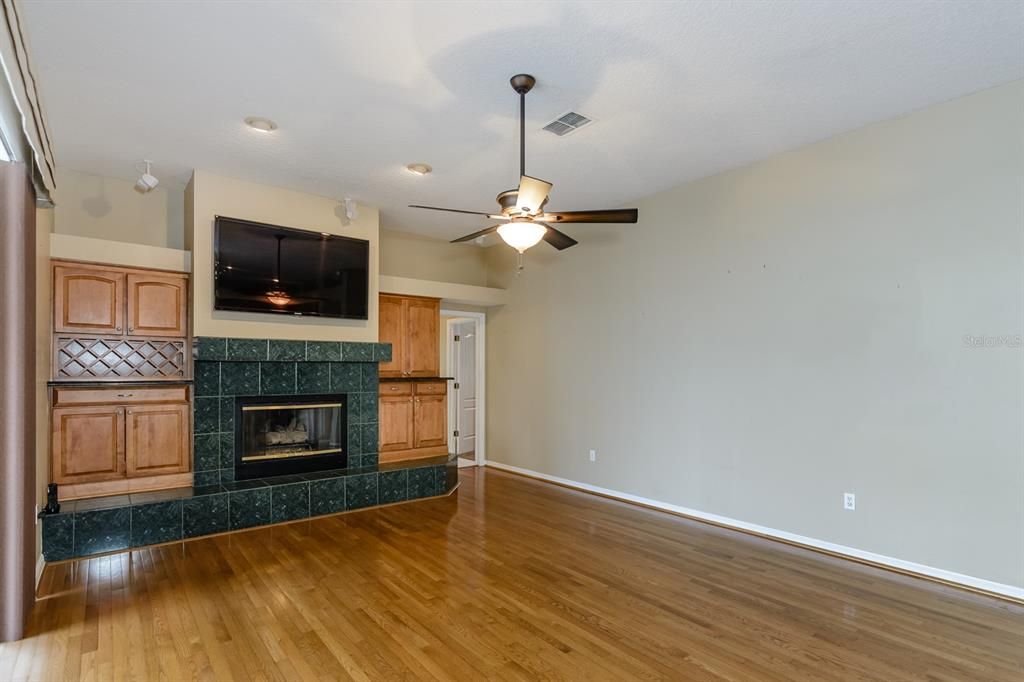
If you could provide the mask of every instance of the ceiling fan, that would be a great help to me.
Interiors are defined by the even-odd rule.
[[[485,216],[503,222],[454,240],[451,243],[470,241],[495,232],[510,246],[521,253],[543,240],[560,251],[577,244],[576,240],[555,228],[551,223],[636,223],[638,219],[638,209],[593,210],[562,212],[546,212],[544,208],[548,200],[552,184],[527,175],[525,171],[525,97],[535,84],[537,79],[527,74],[517,74],[510,79],[511,86],[520,98],[520,157],[521,179],[517,189],[504,191],[497,195],[496,200],[500,207],[500,214],[420,205],[409,205],[415,208]]]

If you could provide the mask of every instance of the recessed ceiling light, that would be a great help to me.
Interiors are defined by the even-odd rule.
[[[423,163],[413,163],[406,166],[407,171],[415,175],[424,176],[432,172],[432,168],[430,165]]]
[[[254,117],[250,116],[245,118],[244,121],[249,127],[261,132],[270,132],[275,130],[279,127],[275,122],[269,119],[261,117]]]

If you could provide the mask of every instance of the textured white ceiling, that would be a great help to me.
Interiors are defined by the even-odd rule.
[[[151,158],[162,181],[184,184],[193,168],[339,198],[347,195],[380,208],[384,227],[450,238],[486,226],[485,218],[436,214],[405,208],[411,202],[492,211],[494,195],[518,183],[517,99],[506,81],[517,72],[533,73],[539,84],[527,99],[528,173],[554,182],[550,210],[615,207],[667,188],[930,104],[1024,77],[1024,4],[1013,1],[828,0],[649,3],[546,3],[119,2],[22,0],[24,20],[61,167],[131,179],[138,159]],[[562,139],[540,130],[541,126],[571,107],[597,122]],[[281,125],[276,133],[262,136],[241,124],[246,115],[269,116]],[[414,160],[433,164],[434,174],[420,179],[402,170]]]

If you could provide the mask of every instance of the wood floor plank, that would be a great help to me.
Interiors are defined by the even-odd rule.
[[[1024,678],[1024,607],[619,502],[492,470],[463,469],[457,495],[47,566],[27,639],[0,646],[0,680],[434,680],[811,680],[977,680],[1017,682]]]

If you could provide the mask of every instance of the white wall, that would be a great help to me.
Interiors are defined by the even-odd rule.
[[[568,229],[582,244],[558,255],[541,245],[528,252],[525,273],[515,278],[511,248],[487,249],[492,283],[509,288],[509,304],[488,312],[488,458],[496,461],[1013,586],[1024,587],[1024,354],[1019,343],[968,349],[964,336],[1024,334],[1024,84],[1017,82],[876,125],[641,200],[639,225]],[[843,491],[857,493],[857,511],[842,510]],[[587,449],[598,449],[598,461],[589,464]]]
[[[360,205],[358,219],[345,226],[342,221],[343,211],[339,200],[218,176],[196,169],[185,193],[185,244],[192,252],[192,295],[193,329],[196,336],[317,340],[374,341],[378,339],[378,268],[379,226],[377,209]],[[213,224],[218,215],[365,239],[370,242],[369,319],[365,321],[322,318],[308,318],[213,310]]]
[[[58,168],[56,174],[56,188],[53,194],[55,204],[53,229],[55,233],[177,249],[182,249],[184,244],[183,189],[166,181],[145,195],[134,191],[134,182]]]

